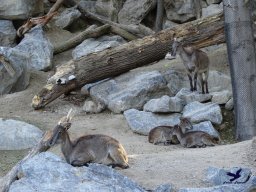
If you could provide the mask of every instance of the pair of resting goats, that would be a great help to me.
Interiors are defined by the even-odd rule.
[[[203,131],[196,131],[186,132],[193,128],[193,126],[188,118],[180,118],[180,122],[178,125],[172,126],[159,126],[154,128],[149,132],[148,141],[151,143],[155,144],[155,145],[163,143],[164,145],[171,144],[176,144],[180,143],[183,147],[193,148],[191,147],[200,147],[213,146],[219,143],[219,138],[216,138]]]

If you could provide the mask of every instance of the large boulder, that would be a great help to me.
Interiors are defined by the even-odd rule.
[[[11,76],[7,71],[2,63],[0,63],[0,95],[24,90],[29,84],[30,74],[30,58],[28,54],[19,50],[15,48],[0,47],[0,54],[4,55],[4,56],[9,62],[15,71],[15,72],[14,76]]]
[[[27,149],[32,147],[39,142],[40,138],[42,137],[43,133],[40,129],[34,126],[24,122],[10,119],[4,119],[0,118],[0,133],[1,137],[0,144],[0,150],[14,150]]]
[[[215,129],[210,121],[206,121],[196,124],[194,124],[192,130],[188,130],[187,132],[200,131],[206,132],[207,133],[215,138],[220,138],[220,136],[217,130]]]
[[[63,192],[78,191],[110,191],[121,192],[125,191],[130,192],[144,192],[145,190],[136,183],[130,179],[117,172],[116,170],[111,168],[104,165],[96,164],[91,164],[87,167],[74,167],[67,163],[59,157],[49,152],[44,152],[35,156],[22,164],[18,174],[20,178],[12,183],[10,187],[10,192],[18,192],[53,191],[59,191]]]
[[[146,111],[157,113],[177,112],[181,112],[184,106],[184,102],[180,99],[177,97],[170,97],[166,95],[165,95],[160,98],[156,99],[149,100],[145,105],[144,104],[143,110]]]
[[[212,96],[212,102],[214,103],[221,104],[225,104],[229,101],[232,96],[232,92],[228,90],[224,90],[220,92],[214,92],[210,93]]]
[[[139,24],[149,12],[151,10],[156,6],[156,1],[154,0],[140,0],[139,4],[137,0],[126,0],[123,6],[118,15],[118,19],[119,23],[124,24]]]
[[[115,47],[122,44],[126,42],[122,37],[116,35],[114,36],[104,36],[97,38],[90,38],[85,40],[75,48],[72,52],[72,57],[75,59],[77,59],[83,56],[85,56],[91,53],[99,52],[100,51],[113,47]]]
[[[125,0],[97,0],[96,2],[95,9],[98,14],[103,16],[107,18],[112,21],[117,22],[118,20],[118,14],[123,5],[124,1]]]
[[[80,11],[75,8],[77,7],[71,7],[73,8],[68,8],[66,9],[62,12],[61,13],[56,19],[55,21],[55,25],[63,29],[64,29],[70,26],[74,21],[78,19],[81,15]]]
[[[124,74],[115,78],[111,80],[106,81],[100,84],[96,85],[90,89],[90,94],[93,99],[102,103],[106,105],[109,109],[115,113],[120,113],[131,108],[142,109],[144,104],[149,100],[153,98],[156,98],[164,94],[168,94],[168,89],[166,85],[166,82],[162,75],[157,71],[152,71],[150,72],[145,72],[137,73],[133,72]]]
[[[205,17],[219,13],[222,11],[223,11],[223,3],[219,4],[211,4],[207,7],[206,8],[202,8],[202,17]]]
[[[196,18],[195,6],[193,0],[173,0],[175,1],[164,0],[164,5],[166,12],[166,13],[168,20],[178,23],[183,23],[189,21],[190,21]]]
[[[183,113],[183,117],[185,117],[190,118],[192,122],[198,123],[204,121],[210,121],[214,124],[221,124],[223,118],[222,117],[221,109],[219,105],[214,103],[207,103],[203,104],[196,101],[191,103],[190,103],[185,106],[182,113]]]
[[[148,135],[151,129],[158,126],[173,126],[179,123],[180,121],[180,119],[179,119],[181,115],[179,113],[167,114],[157,114],[149,112],[141,111],[139,111],[135,109],[129,109],[124,112],[124,115],[129,125],[133,132],[138,133],[144,135]]]
[[[28,19],[29,17],[43,13],[44,9],[44,5],[42,0],[0,0],[0,18],[3,19],[15,20],[24,19]]]
[[[25,36],[21,42],[15,47],[15,49],[19,49],[20,51],[28,53],[30,58],[30,64],[32,69],[46,71],[52,68],[53,52],[53,47],[49,40],[47,38],[41,26],[37,26],[33,28],[29,31],[29,32],[25,34]]]
[[[15,45],[16,31],[13,25],[12,21],[6,20],[0,20],[0,46],[3,46],[10,47],[14,45]]]

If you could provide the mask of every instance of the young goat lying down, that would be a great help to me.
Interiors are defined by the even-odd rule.
[[[52,146],[57,143],[61,143],[61,149],[63,154],[65,158],[68,163],[74,166],[81,166],[88,165],[88,163],[98,163],[112,166],[113,167],[120,167],[125,169],[129,167],[127,154],[123,146],[115,139],[106,135],[97,134],[91,135],[86,135],[79,138],[74,141],[71,141],[67,130],[71,127],[70,119],[70,112],[67,117],[63,117],[53,131],[53,137],[49,144]]]
[[[181,145],[184,147],[192,148],[193,147],[200,147],[213,146],[219,143],[219,138],[216,138],[212,136],[205,132],[201,131],[194,131],[183,133],[183,132],[180,126],[174,126],[172,134],[173,135],[177,136],[178,139]]]
[[[166,145],[173,144],[178,144],[179,142],[179,141],[176,136],[172,134],[173,131],[175,126],[159,126],[150,130],[148,138],[148,141],[156,145],[162,144]],[[192,129],[192,125],[188,118],[181,118],[180,121],[179,125],[175,125],[179,127],[180,127],[183,133],[187,131],[185,130]]]

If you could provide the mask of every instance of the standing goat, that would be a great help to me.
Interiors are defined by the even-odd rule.
[[[176,54],[179,54],[181,58],[186,69],[187,74],[189,78],[191,91],[197,91],[197,76],[199,76],[200,83],[201,83],[202,90],[202,94],[209,93],[208,88],[208,82],[207,82],[209,71],[209,59],[206,53],[200,50],[192,48],[193,47],[183,47],[182,43],[178,40],[175,37],[172,46],[171,54],[172,56],[176,56]],[[204,73],[204,77],[203,79],[203,75]],[[194,72],[194,77],[193,75]]]
[[[54,129],[53,132],[53,136],[49,143],[51,147],[52,146],[57,143],[61,143],[61,149],[63,154],[65,158],[68,163],[74,166],[79,166],[88,165],[88,163],[98,163],[107,165],[111,165],[113,167],[117,166],[123,168],[129,168],[127,154],[125,150],[121,144],[115,139],[106,135],[97,134],[91,135],[86,135],[79,138],[74,141],[71,141],[69,135],[67,131],[71,126],[70,119],[71,121],[70,112],[67,116],[62,118]]]
[[[179,126],[182,130],[183,134],[184,133],[188,130],[193,128],[193,127],[189,119],[187,118],[180,118],[180,122],[179,125],[171,126],[159,126],[154,128],[150,130],[148,137],[148,139],[149,143],[153,143],[155,145],[161,144],[163,143],[165,145],[172,144],[176,144],[180,143],[176,136],[173,135],[174,128],[175,126]]]

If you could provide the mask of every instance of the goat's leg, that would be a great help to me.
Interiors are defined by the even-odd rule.
[[[193,88],[193,84],[191,74],[187,74],[190,82],[190,90],[193,91],[194,89]]]
[[[194,77],[194,89],[192,90],[197,91],[197,74],[199,73],[195,72]]]
[[[201,84],[202,90],[202,94],[205,94],[204,85],[205,84],[203,78],[202,74],[203,73],[199,74],[199,79]]]
[[[128,160],[126,156],[123,153],[122,149],[118,148],[114,148],[114,146],[109,152],[109,156],[108,156],[112,161],[113,159],[113,163],[110,165],[115,166],[116,166],[120,167],[124,169],[129,168]]]
[[[204,79],[206,88],[206,93],[209,93],[208,88],[208,79],[209,71],[208,69],[205,73],[205,81]]]

